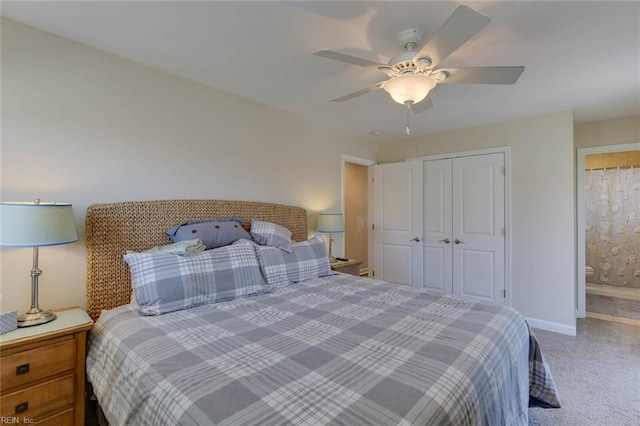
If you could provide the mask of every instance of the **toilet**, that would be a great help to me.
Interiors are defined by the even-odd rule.
[[[587,265],[585,268],[586,281],[589,282],[590,282],[590,278],[592,278],[594,274],[594,271],[592,267]]]

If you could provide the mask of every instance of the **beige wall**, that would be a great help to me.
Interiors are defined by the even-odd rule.
[[[378,151],[377,160],[381,163],[397,162],[407,158],[461,152],[494,147],[511,147],[511,174],[512,274],[512,306],[531,319],[536,326],[568,333],[575,332],[575,312],[574,291],[576,282],[575,271],[575,241],[573,121],[570,111],[418,137],[382,143]]]
[[[575,141],[575,148],[588,148],[600,146],[624,144],[636,142],[640,142],[640,115],[633,116],[614,119],[604,120],[581,124],[574,125]]]
[[[376,147],[374,143],[321,126],[308,120],[75,43],[3,18],[2,23],[2,129],[1,173],[2,200],[29,200],[34,199],[72,202],[81,241],[71,245],[41,248],[40,253],[40,302],[43,307],[85,306],[85,263],[84,220],[86,208],[96,202],[177,198],[206,198],[268,201],[303,206],[310,212],[340,211],[342,154],[374,159]],[[1,310],[17,309],[22,313],[30,304],[31,249],[1,249]]]
[[[345,162],[344,176],[345,186],[344,190],[345,234],[345,256],[351,258],[364,261],[360,266],[361,270],[368,268],[368,189],[368,167],[363,165],[353,163]]]

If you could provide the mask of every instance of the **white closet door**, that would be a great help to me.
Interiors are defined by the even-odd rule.
[[[452,163],[453,171],[453,231],[452,235],[453,249],[453,294],[504,304],[505,229],[504,202],[505,193],[504,176],[504,154],[498,153],[483,155],[455,158]]]
[[[422,287],[422,265],[423,257],[421,240],[422,234],[422,162],[407,162],[373,166],[374,170],[373,212],[374,254],[374,277],[387,281]]]
[[[424,273],[424,287],[453,294],[452,263],[452,159],[424,161],[423,186],[424,190],[423,211],[424,223],[423,227]]]

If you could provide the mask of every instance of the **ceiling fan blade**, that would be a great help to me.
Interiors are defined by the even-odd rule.
[[[467,83],[490,84],[514,84],[523,72],[525,67],[523,66],[501,66],[497,67],[480,67],[458,68],[448,68],[435,70],[447,72],[448,77],[438,83]]]
[[[420,102],[416,104],[411,106],[411,108],[414,114],[417,114],[433,107],[433,104],[429,95],[425,99]]]
[[[382,86],[384,82],[381,82],[376,84],[360,90],[343,96],[335,99],[331,100],[331,102],[342,102],[362,95],[379,89],[383,87]]]
[[[454,12],[423,46],[414,57],[414,61],[419,58],[430,57],[433,66],[438,64],[461,46],[491,22],[491,19],[481,14],[466,6],[459,6]]]
[[[314,55],[331,59],[367,68],[370,68],[378,70],[379,67],[389,67],[385,64],[384,64],[352,56],[329,50],[323,50],[325,49],[314,52]]]

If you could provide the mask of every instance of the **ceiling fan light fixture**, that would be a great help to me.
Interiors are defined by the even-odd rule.
[[[437,83],[434,79],[427,75],[411,74],[405,74],[389,80],[384,84],[384,90],[390,94],[394,101],[400,104],[405,104],[408,102],[416,104],[424,100]]]

